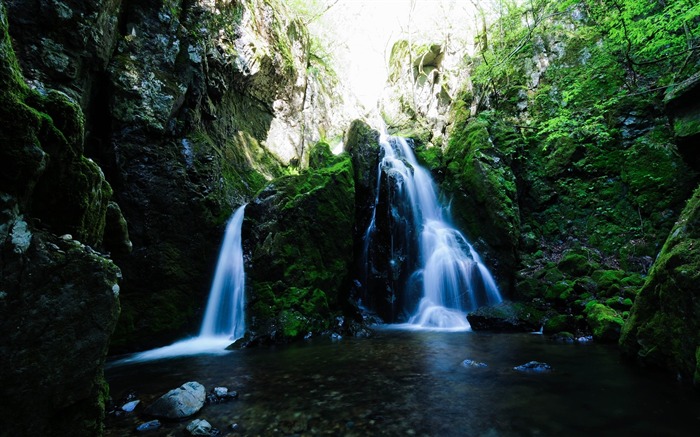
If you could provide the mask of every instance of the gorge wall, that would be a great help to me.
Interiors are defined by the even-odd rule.
[[[0,206],[1,288],[3,370],[0,375],[8,399],[2,413],[5,432],[21,435],[99,435],[107,390],[101,373],[108,346],[113,353],[160,345],[197,329],[223,228],[233,208],[248,200],[272,179],[308,167],[311,146],[323,138],[341,137],[346,114],[333,108],[341,102],[334,77],[310,51],[310,38],[303,24],[278,1],[65,1],[41,2],[10,0],[0,2],[2,95]],[[316,299],[320,293],[312,287],[307,292]]]

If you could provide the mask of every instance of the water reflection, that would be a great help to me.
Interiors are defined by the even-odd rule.
[[[222,384],[238,391],[241,396],[236,402],[206,406],[199,415],[223,431],[232,423],[240,423],[244,435],[452,435],[526,436],[531,435],[694,435],[700,424],[700,400],[695,392],[622,365],[614,348],[595,344],[567,345],[549,343],[545,336],[381,330],[373,339],[317,339],[289,346],[237,351],[225,356],[201,356],[114,367],[106,372],[115,399],[133,389],[145,403],[186,381],[197,380],[208,388]],[[108,422],[107,436],[133,435],[133,430],[140,420],[136,413]],[[545,361],[555,369],[549,374],[524,374],[513,371],[513,367],[532,360]],[[188,422],[170,424],[152,435],[180,435]],[[461,365],[465,358],[487,363],[487,368],[469,368]]]

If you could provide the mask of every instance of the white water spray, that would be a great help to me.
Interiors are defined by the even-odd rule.
[[[419,165],[406,139],[382,135],[380,141],[384,154],[379,167],[379,172],[391,176],[386,180],[393,180],[392,212],[393,216],[404,215],[393,220],[412,224],[412,228],[405,232],[409,237],[417,235],[417,258],[414,263],[415,269],[404,285],[404,293],[417,284],[422,291],[419,302],[412,302],[407,297],[407,304],[415,308],[407,308],[409,313],[408,326],[416,328],[436,328],[454,330],[466,330],[470,329],[465,313],[483,305],[492,305],[502,301],[495,281],[475,250],[462,234],[448,223],[446,209],[438,201],[436,187],[428,171]],[[365,259],[375,228],[375,216],[378,195],[371,221],[365,236]],[[381,177],[378,179],[377,194],[380,190]],[[405,205],[393,205],[401,201]]]

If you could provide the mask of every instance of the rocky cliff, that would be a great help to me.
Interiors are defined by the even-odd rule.
[[[31,87],[25,83],[8,35],[7,10],[0,1],[0,118],[2,125],[0,132],[0,166],[0,329],[3,333],[0,346],[3,362],[0,378],[5,399],[0,414],[4,433],[11,435],[99,435],[107,390],[102,371],[110,336],[114,330],[119,312],[120,271],[110,259],[100,251],[107,243],[105,237],[120,232],[112,226],[122,218],[116,210],[108,220],[112,191],[98,165],[84,155],[84,116],[79,104],[65,93],[35,84]]]
[[[110,339],[113,352],[147,348],[197,330],[224,225],[234,207],[250,199],[273,179],[308,167],[310,146],[321,139],[342,136],[332,73],[312,52],[308,33],[303,24],[279,1],[222,2],[178,0],[137,2],[124,0],[35,2],[9,0],[2,2],[0,69],[2,76],[2,118],[0,162],[2,285],[0,303],[4,336],[0,347],[7,362],[1,380],[15,407],[3,410],[3,421],[14,434],[98,435],[106,390],[101,369]],[[336,189],[336,176],[329,175],[329,190]],[[315,298],[319,293],[311,281],[308,291]],[[329,311],[340,311],[332,295]],[[335,283],[323,292],[338,293]],[[29,389],[39,382],[43,390]]]

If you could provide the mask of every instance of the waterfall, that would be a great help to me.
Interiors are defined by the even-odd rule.
[[[406,139],[381,135],[380,142],[383,153],[379,166],[375,204],[370,223],[365,234],[363,261],[365,265],[365,282],[372,262],[371,248],[379,234],[376,222],[380,199],[381,183],[387,184],[384,188],[388,195],[388,211],[390,226],[388,278],[391,284],[392,293],[403,293],[400,299],[394,294],[387,299],[390,303],[402,302],[404,307],[396,309],[407,315],[408,324],[415,327],[457,329],[470,329],[465,313],[480,306],[495,304],[502,301],[496,283],[477,253],[461,232],[449,224],[448,210],[438,202],[437,189],[429,172],[419,165]]]
[[[167,346],[135,354],[111,363],[110,366],[198,354],[224,354],[230,352],[225,349],[234,341],[245,336],[245,317],[244,313],[245,299],[245,279],[241,232],[244,215],[245,204],[237,209],[229,220],[221,247],[204,317],[198,336],[182,340]]]
[[[242,338],[245,332],[245,319],[244,315],[245,297],[245,279],[241,233],[245,204],[237,209],[229,221],[221,247],[204,317],[200,331],[199,337],[210,337],[225,336],[233,341]]]

